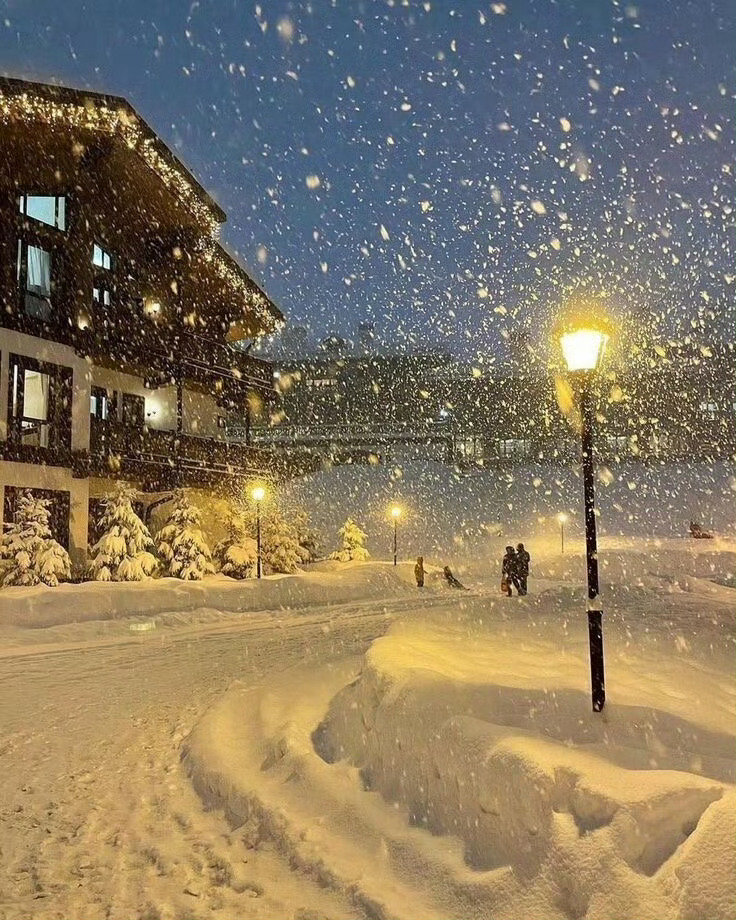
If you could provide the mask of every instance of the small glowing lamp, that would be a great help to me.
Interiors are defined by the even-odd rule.
[[[393,506],[391,509],[391,515],[394,519],[398,519],[401,515],[401,508],[397,506]]]
[[[263,500],[265,496],[265,489],[261,486],[257,486],[252,489],[252,497],[257,503]]]
[[[607,334],[595,328],[582,328],[563,333],[560,338],[561,347],[568,371],[572,372],[581,371],[585,372],[596,370],[600,363],[608,338]]]
[[[558,513],[557,518],[560,524],[563,524],[567,522],[568,518],[567,514],[563,513]]]
[[[154,297],[146,297],[144,301],[144,313],[150,318],[156,318],[160,316],[162,308],[161,301]]]

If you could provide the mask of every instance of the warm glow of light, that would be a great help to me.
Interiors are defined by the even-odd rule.
[[[265,496],[265,489],[261,486],[257,486],[252,489],[252,497],[257,503],[263,500]]]
[[[394,519],[398,519],[400,516],[402,512],[401,513],[401,508],[397,506],[393,506],[391,509],[391,515]]]
[[[568,371],[591,371],[597,368],[601,359],[608,337],[604,332],[593,328],[582,328],[571,332],[567,332],[561,335],[560,342]]]
[[[153,297],[147,297],[144,301],[144,313],[151,318],[157,318],[161,313],[162,306],[160,301]]]
[[[563,524],[567,522],[568,518],[567,514],[563,513],[558,513],[557,518],[560,524]]]

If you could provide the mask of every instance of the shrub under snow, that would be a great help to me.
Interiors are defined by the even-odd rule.
[[[228,519],[228,535],[215,546],[213,553],[222,573],[232,578],[241,579],[252,577],[256,574],[257,554],[257,546],[255,540],[248,536],[242,514],[231,508]]]
[[[365,545],[367,535],[352,518],[348,518],[338,532],[342,542],[340,549],[332,553],[330,558],[340,561],[366,561],[370,555]]]
[[[157,542],[158,553],[166,568],[166,574],[185,580],[200,580],[206,575],[214,573],[210,549],[201,530],[201,518],[199,510],[190,502],[183,489],[177,489],[174,494],[174,504],[167,521],[158,533]]]
[[[135,496],[135,489],[120,483],[115,492],[107,498],[101,524],[103,534],[92,548],[89,570],[93,579],[99,581],[141,581],[151,576],[157,567],[156,559],[151,551],[154,547],[149,531],[133,509],[132,502]]]
[[[3,586],[30,586],[42,583],[55,587],[59,582],[70,578],[71,564],[68,553],[52,536],[49,524],[49,500],[34,497],[29,490],[20,494],[14,520],[0,539],[0,552]]]

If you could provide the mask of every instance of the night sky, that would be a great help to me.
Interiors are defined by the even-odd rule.
[[[314,0],[307,2],[215,0],[187,3],[174,0],[18,0],[0,4],[0,69],[11,75],[64,83],[126,96],[229,213],[222,237],[293,323],[307,324],[317,338],[332,332],[351,339],[360,320],[374,321],[379,339],[405,347],[429,347],[469,354],[501,355],[504,337],[526,331],[533,340],[569,294],[603,294],[624,324],[657,338],[691,336],[701,343],[732,336],[734,320],[734,49],[736,45],[736,4],[730,0],[650,0],[629,3],[606,0],[513,0],[482,4],[467,0]]]

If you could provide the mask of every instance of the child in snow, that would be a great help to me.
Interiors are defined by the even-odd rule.
[[[415,565],[414,570],[415,577],[418,588],[424,588],[424,576],[423,557],[419,556]]]
[[[453,574],[449,566],[445,566],[443,570],[443,574],[446,580],[451,587],[458,589],[465,589],[465,587]]]

